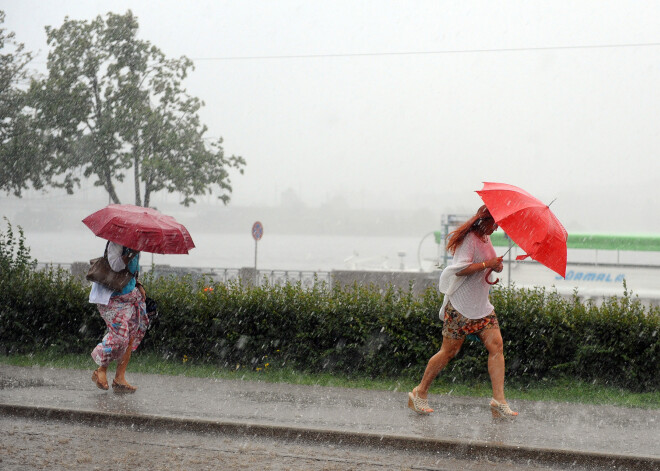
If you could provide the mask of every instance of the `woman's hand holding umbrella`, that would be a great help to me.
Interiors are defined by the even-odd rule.
[[[457,276],[465,276],[485,270],[488,270],[489,275],[491,271],[495,271],[499,272],[502,271],[503,267],[502,257],[497,257],[481,262],[475,262],[471,264],[467,267],[457,273]]]
[[[486,266],[491,269],[491,270],[496,272],[499,273],[503,270],[503,256],[501,256],[493,259],[487,262],[486,261]]]
[[[126,266],[127,265],[128,265],[133,258],[139,254],[139,251],[138,251],[131,249],[127,249],[127,250],[126,254],[122,255],[122,260]]]
[[[496,280],[491,282],[489,279],[490,275],[493,271],[500,273],[503,269],[503,256],[499,256],[485,262],[484,263],[484,267],[488,269],[485,278],[487,283],[493,285],[499,283],[499,278],[496,278]]]

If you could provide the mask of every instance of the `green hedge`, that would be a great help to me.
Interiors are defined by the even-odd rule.
[[[157,322],[147,335],[141,348],[171,358],[185,358],[217,364],[222,367],[271,368],[284,365],[310,372],[328,371],[377,377],[420,376],[428,358],[440,348],[442,326],[438,314],[442,299],[435,290],[428,290],[423,298],[415,298],[408,292],[392,289],[381,291],[374,287],[355,286],[351,289],[328,289],[321,284],[308,290],[296,285],[250,287],[239,284],[206,284],[190,280],[163,279],[147,282],[148,293],[158,301],[160,314]],[[530,381],[566,376],[616,385],[635,391],[657,391],[660,385],[660,314],[657,308],[646,309],[632,297],[613,298],[598,307],[541,290],[521,290],[501,288],[493,291],[492,297],[503,332],[507,362],[507,378]],[[3,277],[0,283],[0,344],[7,353],[32,351],[47,346],[74,353],[90,351],[103,335],[104,326],[94,306],[87,303],[88,289],[61,271],[41,272],[26,271],[21,275]],[[488,379],[485,350],[478,340],[469,339],[443,374],[462,380],[473,378],[480,381]]]
[[[598,307],[591,303],[582,304],[576,295],[571,299],[564,299],[556,293],[543,290],[519,290],[497,289],[492,297],[503,331],[508,376],[537,379],[565,376],[617,385],[635,391],[657,391],[660,386],[660,311],[659,307],[645,308],[638,299],[628,293],[623,297],[611,297]]]
[[[407,291],[360,286],[349,289],[329,289],[322,284],[308,290],[296,285],[251,287],[235,283],[225,284],[172,278],[155,281],[146,278],[147,291],[159,304],[159,319],[144,339],[141,349],[157,352],[168,358],[180,358],[216,364],[220,367],[274,368],[285,365],[309,372],[328,371],[376,377],[420,377],[429,357],[440,348],[442,324],[438,316],[443,297],[431,288],[419,299]],[[634,391],[656,391],[660,389],[660,308],[646,308],[632,295],[610,299],[600,306],[560,297],[557,293],[540,290],[519,290],[515,288],[496,288],[491,295],[503,333],[508,380],[535,382],[547,378],[571,377],[619,386]],[[69,353],[90,352],[103,335],[104,325],[95,307],[87,302],[89,288],[61,271],[36,272],[28,263],[8,263],[15,259],[0,236],[0,349],[6,353],[34,351],[48,346]],[[487,380],[487,356],[481,342],[469,338],[458,355],[442,374],[461,380]]]
[[[160,314],[158,326],[150,334],[149,347],[169,355],[214,361],[228,367],[242,366],[287,365],[307,371],[337,371],[382,376],[392,373],[397,374],[410,369],[432,350],[440,347],[441,326],[436,317],[442,300],[430,290],[422,301],[391,290],[381,293],[372,288],[357,287],[353,290],[327,289],[321,283],[306,291],[297,285],[250,287],[239,284],[213,284],[213,290],[205,291],[205,285],[171,279],[150,284],[151,295],[158,299]]]
[[[68,273],[61,270],[54,270],[45,272],[26,272],[21,275],[15,273],[10,277],[5,277],[3,272],[0,284],[0,352],[27,352],[46,347],[62,352],[79,353],[85,351],[98,342],[99,334],[103,332],[105,325],[94,305],[88,303],[89,288],[85,287],[71,278]]]

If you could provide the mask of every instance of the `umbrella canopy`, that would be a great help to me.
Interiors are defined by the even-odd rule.
[[[117,243],[134,250],[163,254],[186,254],[195,246],[189,233],[186,228],[172,217],[165,215],[154,209],[125,204],[112,204],[86,217],[82,222],[89,227],[96,236]]]
[[[567,250],[566,244],[568,235],[566,230],[547,205],[524,190],[515,186],[501,183],[484,182],[484,187],[478,193],[497,223],[515,243],[525,251],[527,255],[516,257],[520,260],[529,256],[564,277],[566,272]]]

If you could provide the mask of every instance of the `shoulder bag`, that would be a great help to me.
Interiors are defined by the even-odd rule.
[[[110,266],[107,256],[109,242],[107,243],[103,257],[90,260],[90,268],[86,276],[87,280],[98,283],[116,291],[120,291],[127,285],[134,275],[126,268],[118,272],[114,271]]]

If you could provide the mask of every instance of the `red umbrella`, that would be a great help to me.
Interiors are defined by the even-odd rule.
[[[165,215],[154,209],[125,204],[112,204],[86,217],[82,222],[89,227],[96,236],[112,241],[135,250],[163,254],[186,254],[195,246],[189,233],[186,228],[172,217]]]
[[[528,254],[517,257],[518,261],[529,256],[564,277],[566,272],[567,252],[567,232],[563,226],[547,205],[524,190],[512,185],[501,183],[484,182],[484,188],[477,192],[484,202],[496,222],[516,244]]]

